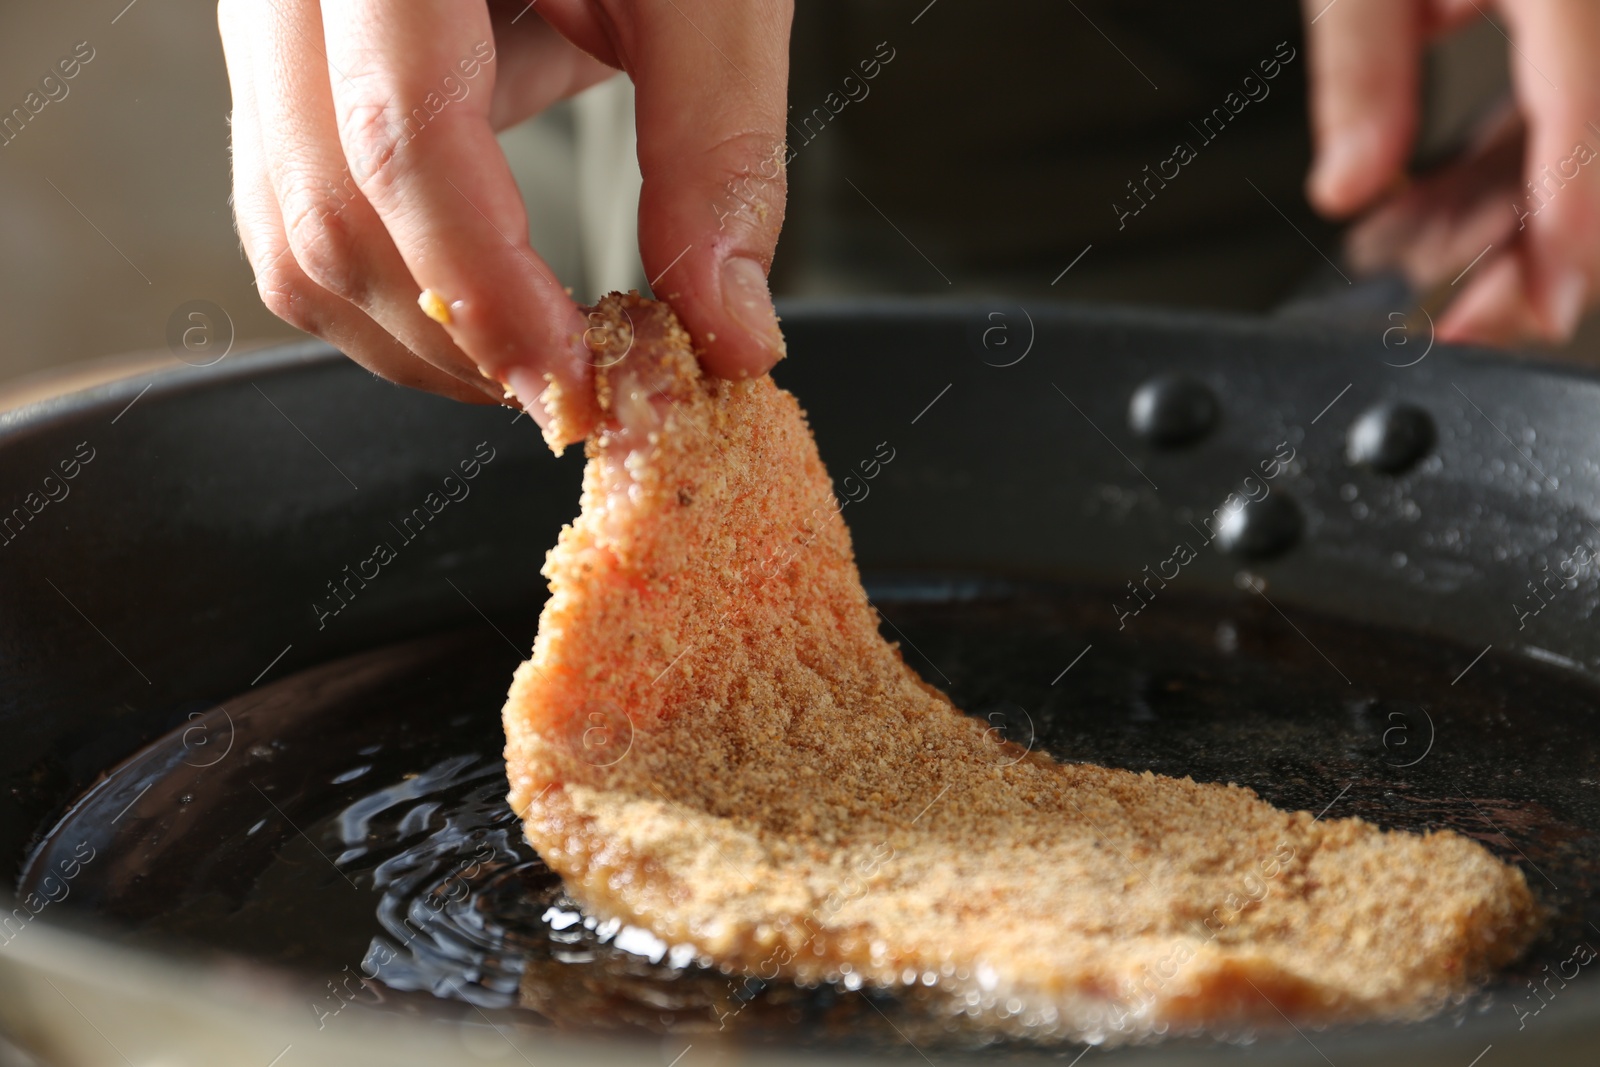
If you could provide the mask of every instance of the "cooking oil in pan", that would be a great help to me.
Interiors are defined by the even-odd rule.
[[[312,669],[195,717],[118,768],[69,812],[35,853],[22,882],[35,888],[87,844],[97,858],[80,868],[64,906],[91,910],[140,944],[184,941],[239,954],[300,976],[310,1012],[325,1026],[355,1002],[398,1011],[449,1014],[452,1003],[526,1026],[730,1036],[744,1042],[884,1049],[968,1047],[993,1040],[962,1026],[933,981],[890,992],[763,982],[690,959],[639,929],[586,916],[526,843],[505,801],[499,709],[517,657],[489,630],[441,634]],[[1525,986],[1571,956],[1576,943],[1600,944],[1595,892],[1600,851],[1600,699],[1587,683],[1527,662],[1475,654],[1456,646],[1295,613],[1293,626],[1258,600],[1166,600],[1121,625],[1102,591],[920,576],[868,583],[912,666],[1009,739],[1069,759],[1247,785],[1275,804],[1411,830],[1452,827],[1521,866],[1554,919],[1528,957],[1432,1025],[1452,1025],[1471,1015],[1532,1009]]]

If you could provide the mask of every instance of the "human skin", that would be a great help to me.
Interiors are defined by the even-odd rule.
[[[220,0],[219,21],[233,96],[234,203],[239,235],[265,305],[290,324],[328,340],[373,372],[399,383],[478,403],[514,397],[544,427],[552,421],[540,397],[552,381],[574,396],[588,396],[596,348],[583,313],[529,243],[523,201],[494,134],[622,70],[635,82],[642,193],[638,235],[644,268],[699,340],[707,369],[728,379],[760,375],[782,356],[782,342],[765,279],[784,214],[783,151],[791,0],[540,0],[537,7],[515,0]],[[590,427],[581,417],[562,426],[563,444],[586,437]],[[424,289],[439,297],[432,318],[417,303]],[[738,181],[743,210],[727,210],[730,183]]]
[[[765,280],[785,213],[784,130],[792,0],[540,0],[536,7],[517,0],[220,0],[219,19],[233,94],[234,204],[240,237],[265,305],[291,324],[327,340],[385,379],[473,402],[519,402],[559,446],[585,437],[596,413],[583,410],[552,431],[546,388],[585,398],[596,361],[607,357],[579,307],[529,243],[523,203],[494,134],[622,70],[636,82],[641,194],[638,240],[647,275],[697,341],[707,371],[727,379],[761,375],[782,356],[783,343]],[[1441,340],[1498,344],[1569,339],[1600,280],[1600,166],[1582,166],[1537,213],[1517,214],[1524,183],[1570,159],[1575,142],[1600,143],[1600,81],[1589,75],[1600,48],[1600,6],[1589,0],[1305,0],[1315,158],[1306,189],[1313,206],[1333,218],[1366,217],[1351,230],[1351,259],[1371,269],[1400,265],[1420,289],[1447,280],[1492,246],[1463,280],[1437,330]],[[1403,171],[1416,134],[1421,55],[1430,41],[1490,12],[1505,24],[1516,96],[1513,118],[1484,136],[1494,138],[1423,182],[1406,185]],[[426,290],[432,318],[417,302]]]
[[[1455,287],[1454,300],[1437,326],[1440,340],[1494,344],[1566,341],[1595,297],[1600,274],[1600,166],[1569,164],[1558,185],[1545,177],[1545,167],[1560,171],[1580,143],[1600,149],[1600,85],[1593,68],[1600,53],[1600,6],[1589,0],[1333,0],[1301,0],[1307,24],[1315,160],[1306,187],[1313,206],[1332,218],[1367,215],[1351,232],[1350,253],[1357,268],[1400,267],[1420,290],[1452,280],[1490,245],[1489,251]],[[1457,160],[1416,183],[1405,182],[1404,173],[1418,127],[1420,63],[1429,42],[1482,18],[1492,18],[1506,38],[1514,98],[1510,109],[1487,120],[1471,148]],[[1546,196],[1530,200],[1526,182],[1543,182]]]

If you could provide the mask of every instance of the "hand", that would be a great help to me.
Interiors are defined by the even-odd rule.
[[[1403,268],[1417,290],[1443,289],[1455,297],[1437,330],[1443,340],[1497,344],[1534,340],[1557,343],[1569,339],[1600,284],[1600,164],[1600,87],[1592,73],[1600,55],[1600,5],[1588,0],[1334,0],[1304,0],[1308,25],[1315,160],[1307,185],[1313,206],[1333,217],[1348,217],[1381,202],[1380,208],[1352,229],[1347,249],[1357,269]],[[1488,118],[1464,156],[1410,186],[1404,185],[1404,169],[1418,125],[1421,52],[1428,41],[1473,19],[1494,16],[1508,37],[1515,106]]]
[[[585,343],[586,317],[529,244],[523,202],[494,134],[622,69],[637,86],[638,153],[643,177],[639,228],[642,263],[704,350],[705,368],[726,378],[763,374],[783,354],[765,278],[783,218],[788,33],[793,0],[538,0],[537,6],[506,0],[220,0],[219,19],[233,97],[234,204],[240,237],[267,307],[297,328],[321,336],[385,379],[464,400],[496,403],[513,392],[556,446],[583,438],[593,423],[589,382],[598,353]],[[558,426],[541,398],[550,382],[568,399]],[[418,303],[424,289],[431,293],[432,319]]]

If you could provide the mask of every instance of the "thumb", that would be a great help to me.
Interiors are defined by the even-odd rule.
[[[1306,12],[1312,122],[1316,155],[1306,189],[1313,206],[1328,216],[1343,217],[1361,210],[1391,184],[1401,172],[1417,127],[1422,14],[1416,0],[1302,0]]]
[[[703,352],[703,364],[711,373],[731,379],[764,374],[783,354],[783,342],[766,280],[785,212],[787,151],[785,139],[789,31],[793,12],[791,0],[667,0],[650,4],[624,34],[628,69],[636,84],[639,163],[643,179],[639,218],[640,251],[652,289],[672,306]]]

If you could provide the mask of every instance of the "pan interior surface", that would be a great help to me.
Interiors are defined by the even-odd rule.
[[[82,470],[0,550],[0,727],[1,905],[38,910],[23,936],[0,950],[0,1030],[42,1062],[103,1063],[112,1040],[137,1063],[238,1063],[240,1031],[254,1026],[264,1064],[294,1042],[284,1062],[481,1062],[456,1031],[476,1027],[497,1056],[546,1064],[632,1062],[646,1045],[689,1066],[722,1036],[767,1050],[751,1060],[856,1062],[849,1053],[947,1064],[984,1039],[939,1016],[938,988],[879,995],[763,985],[675,960],[632,931],[589,928],[527,849],[504,807],[499,712],[511,670],[533,643],[544,551],[574,514],[583,457],[552,461],[525,418],[388,387],[325,345],[307,343],[122,381],[0,416],[0,500],[39,502],[45,473]],[[1323,1062],[1490,1067],[1507,1054],[1540,1063],[1592,1062],[1600,1003],[1589,946],[1600,947],[1592,889],[1600,784],[1600,565],[1600,372],[1524,363],[1421,339],[1276,321],[942,298],[789,304],[782,311],[791,352],[776,378],[804,401],[874,595],[912,667],[1003,736],[1072,759],[1251,786],[1273,804],[1409,830],[1451,826],[1522,869],[1552,919],[1525,959],[1428,1023],[1258,1034],[1251,1050],[1190,1038],[1114,1053],[1129,1063]],[[1351,441],[1402,410],[1431,425],[1409,467],[1370,461]],[[1210,423],[1176,444],[1132,416],[1174,382],[1178,399],[1210,393]],[[1217,538],[1141,608],[1178,541],[1204,540],[1240,496],[1252,498],[1236,538]],[[382,541],[400,553],[367,585],[351,579]],[[1038,1057],[1070,1063],[1083,1048],[1045,1045]]]
[[[888,1054],[990,1047],[992,1041],[921,983],[891,991],[799,987],[726,974],[642,931],[585,917],[527,844],[505,802],[500,704],[521,650],[486,625],[405,641],[314,667],[199,713],[119,766],[74,805],[30,857],[22,887],[42,892],[77,858],[68,907],[92,911],[131,943],[221,950],[278,968],[303,985],[307,1011],[328,1027],[349,1007],[455,1018],[474,1010],[524,1026],[595,1032],[713,1034],[771,1047],[845,1047]],[[1455,829],[1521,868],[1552,918],[1526,957],[1421,1027],[1458,1027],[1484,1016],[1505,1024],[1541,1009],[1600,946],[1595,891],[1600,841],[1600,784],[1592,779],[1600,745],[1600,698],[1580,675],[1456,644],[1297,611],[1291,626],[1261,596],[1167,594],[1118,629],[1101,588],[946,573],[877,573],[867,585],[910,665],[1003,738],[1071,760],[1249,786],[1274,805],[1405,830]],[[1240,1040],[1295,1043],[1306,1037],[1287,1030],[1174,1039],[1185,1047]],[[615,728],[599,750],[626,759],[629,731]]]

